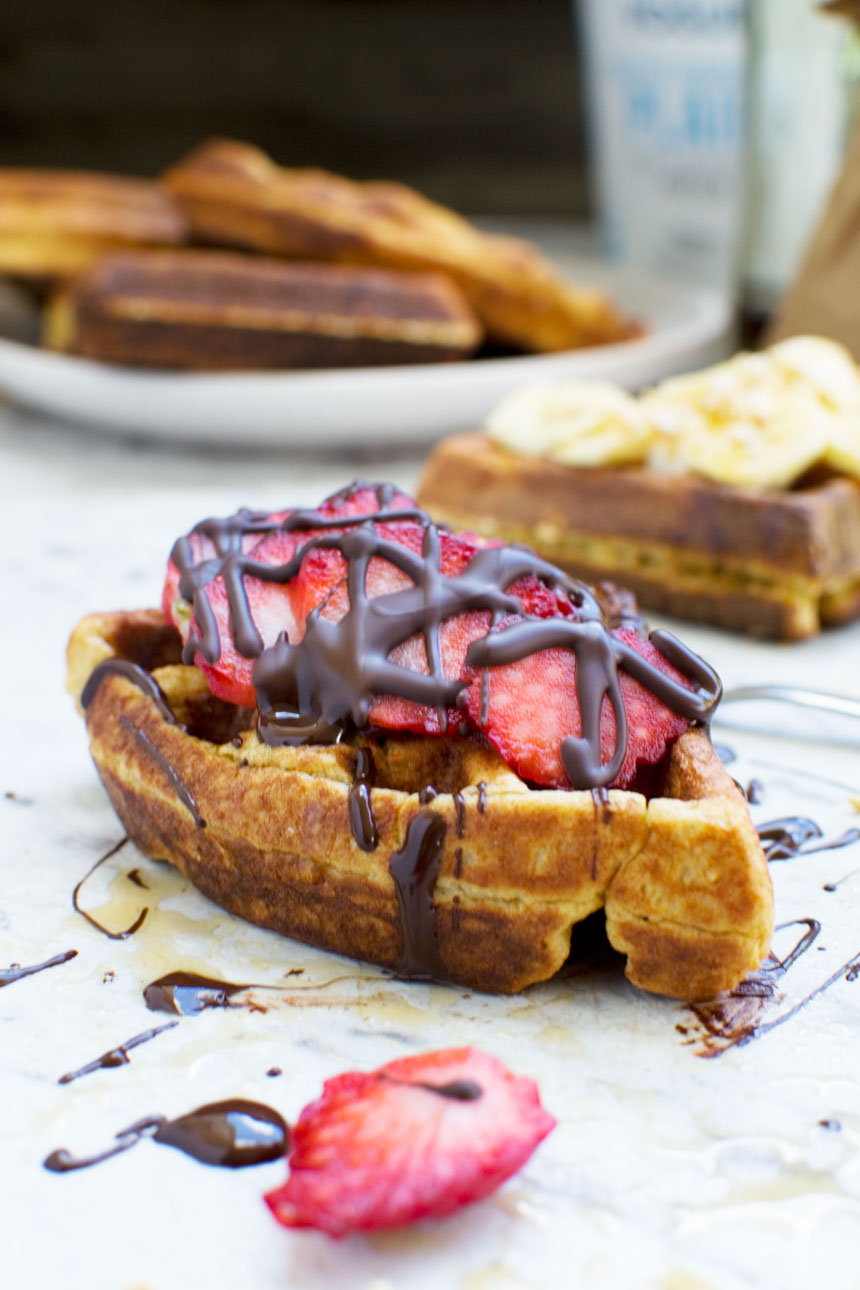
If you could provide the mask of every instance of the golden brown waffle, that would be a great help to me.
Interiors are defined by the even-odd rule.
[[[258,252],[306,259],[444,272],[458,284],[493,339],[514,347],[539,351],[556,351],[628,339],[636,330],[599,291],[572,286],[530,243],[481,232],[460,216],[403,185],[389,182],[357,183],[319,169],[282,169],[257,148],[238,142],[215,139],[204,143],[167,172],[164,178],[189,219],[196,235],[210,242],[250,248]]]
[[[250,921],[329,950],[415,974],[440,976],[483,990],[510,994],[554,975],[567,959],[577,924],[603,906],[610,943],[627,956],[627,976],[644,989],[686,999],[708,999],[758,967],[769,948],[773,915],[770,876],[744,800],[700,729],[684,733],[671,752],[661,795],[650,799],[634,792],[531,790],[492,751],[474,738],[387,738],[326,746],[272,747],[261,743],[252,729],[253,714],[213,698],[199,669],[180,664],[180,639],[158,610],[88,616],[76,627],[68,648],[68,687],[78,700],[95,666],[111,658],[136,662],[157,681],[169,711],[133,677],[107,672],[88,699],[86,714],[92,755],[115,808],[132,840],[149,856],[174,862],[209,898]],[[402,913],[392,872],[423,832],[439,842],[412,871],[417,884],[410,909]],[[351,820],[366,756],[372,760],[371,814],[377,837],[372,849]]]
[[[578,468],[545,459],[520,456],[494,445],[485,434],[472,433],[449,438],[438,445],[426,463],[417,501],[441,522],[534,547],[542,556],[589,583],[615,579],[633,591],[640,605],[676,616],[769,637],[798,639],[860,615],[860,483],[832,476],[793,490],[739,489],[687,475],[668,475],[642,467]]]
[[[74,277],[107,251],[125,246],[144,245],[177,245],[187,240],[188,230],[186,220],[170,192],[161,184],[147,180],[79,171],[0,169],[0,273],[44,285]]]
[[[224,252],[179,250],[130,252],[106,256],[55,298],[46,312],[44,337],[47,346],[107,362],[201,370],[332,367],[450,361],[466,357],[480,344],[482,328],[456,287],[444,276],[336,265],[294,264]]]

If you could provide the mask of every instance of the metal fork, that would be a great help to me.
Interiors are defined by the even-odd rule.
[[[722,695],[722,704],[750,700],[770,700],[790,704],[795,706],[860,718],[860,698],[847,697],[791,685],[762,684],[729,688]]]

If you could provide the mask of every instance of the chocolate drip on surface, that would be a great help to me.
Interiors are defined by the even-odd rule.
[[[426,805],[435,800],[438,796],[438,791],[433,787],[429,785],[425,785],[419,792],[418,796],[420,805]]]
[[[395,882],[403,950],[396,966],[397,975],[407,979],[427,980],[444,977],[445,969],[438,949],[435,907],[433,903],[433,891],[439,870],[446,830],[445,820],[430,810],[420,812],[410,822],[402,851],[392,853],[388,869]]]
[[[477,807],[479,814],[484,814],[487,807],[487,787],[485,781],[479,781],[477,785],[477,792],[478,796],[477,803]]]
[[[289,1128],[278,1112],[262,1104],[241,1099],[232,1099],[205,1105],[171,1121],[160,1115],[143,1118],[115,1135],[115,1145],[100,1153],[87,1157],[75,1157],[63,1148],[51,1153],[42,1164],[51,1172],[64,1173],[95,1165],[129,1149],[145,1138],[176,1148],[204,1164],[230,1168],[249,1167],[284,1157],[290,1141]]]
[[[61,1148],[49,1154],[43,1162],[43,1167],[51,1172],[65,1173],[92,1166],[130,1149],[145,1137],[152,1136],[164,1119],[161,1115],[142,1119],[115,1135],[115,1145],[98,1154],[86,1157],[75,1157],[65,1149]]]
[[[805,856],[825,851],[841,849],[860,841],[860,828],[850,828],[837,838],[824,840],[814,845],[806,845],[810,840],[824,837],[821,828],[813,821],[804,817],[786,817],[757,826],[757,832],[762,843],[766,858],[769,862],[786,860],[801,855]]]
[[[118,1067],[129,1063],[128,1052],[134,1048],[151,1040],[164,1031],[172,1028],[179,1023],[174,1021],[138,1034],[127,1041],[80,1068],[61,1076],[57,1082],[61,1084],[68,1084],[86,1075],[101,1069]]]
[[[348,801],[350,825],[353,838],[361,849],[367,852],[373,851],[377,846],[378,834],[372,808],[371,793],[375,780],[375,769],[371,751],[367,748],[357,749],[354,773],[354,781],[350,789]]]
[[[205,821],[200,814],[194,796],[172,764],[165,758],[147,732],[136,725],[126,717],[120,715],[119,722],[131,735],[148,756],[163,770],[179,800],[190,812],[198,828],[205,828]]]
[[[193,1015],[208,1009],[229,1007],[231,997],[235,994],[250,988],[248,984],[238,984],[182,971],[177,971],[163,976],[147,985],[143,992],[145,1004],[150,1011],[186,1016]]]
[[[144,668],[137,664],[123,659],[109,658],[97,665],[86,682],[80,698],[81,706],[85,709],[89,706],[102,680],[109,675],[118,675],[130,681],[135,685],[155,703],[164,719],[175,725],[179,724],[174,715],[163,692],[154,679]]]
[[[140,874],[139,870],[135,868],[126,875],[129,881],[141,889],[148,890],[149,888],[148,884],[144,881]]]
[[[816,823],[808,818],[795,816],[778,819],[759,825],[756,829],[768,862],[789,859],[799,854],[801,849],[810,839],[822,837],[822,831]]]
[[[64,963],[77,956],[78,951],[72,949],[54,956],[37,965],[23,966],[14,963],[8,968],[0,970],[0,988],[13,984],[20,980]]]
[[[110,939],[117,940],[122,940],[126,939],[137,931],[143,923],[149,911],[145,906],[131,925],[127,928],[118,932],[111,930],[80,906],[79,901],[81,889],[86,882],[99,867],[118,852],[128,841],[128,837],[124,837],[97,860],[73,889],[72,900],[73,908],[95,928]]]
[[[785,1023],[841,978],[850,981],[860,974],[860,953],[856,954],[800,1001],[772,1019],[767,1018],[765,1010],[769,1004],[780,1002],[779,983],[786,973],[801,956],[808,951],[819,935],[822,925],[815,919],[803,917],[775,928],[777,933],[795,926],[805,929],[785,957],[780,959],[772,953],[761,967],[737,986],[709,1002],[685,1005],[693,1016],[693,1025],[680,1024],[675,1028],[685,1037],[684,1043],[698,1045],[697,1055],[708,1058],[718,1057],[728,1048],[742,1046]]]
[[[174,1147],[204,1164],[234,1169],[266,1163],[284,1157],[289,1143],[289,1129],[283,1118],[274,1109],[259,1103],[239,1098],[205,1105],[173,1120],[164,1121],[153,1134],[154,1141]]]
[[[573,788],[599,787],[615,780],[626,753],[627,726],[617,670],[621,667],[673,711],[694,722],[706,725],[721,693],[718,677],[705,663],[667,632],[654,631],[649,640],[694,687],[673,680],[610,630],[612,622],[593,591],[522,547],[479,548],[455,577],[443,574],[439,529],[415,505],[393,506],[393,489],[376,488],[376,511],[335,515],[329,511],[295,511],[280,517],[245,511],[223,520],[208,519],[174,545],[172,558],[179,571],[181,595],[191,603],[199,632],[188,639],[183,657],[217,661],[221,652],[218,624],[205,585],[220,576],[226,589],[233,642],[242,656],[256,660],[252,676],[258,697],[260,738],[272,744],[337,741],[345,731],[367,725],[374,697],[386,694],[436,709],[443,733],[452,717],[459,728],[463,719],[456,709],[468,681],[443,675],[440,629],[445,621],[472,611],[489,614],[490,632],[467,648],[466,667],[482,669],[481,692],[488,699],[488,670],[555,647],[572,652],[576,660],[576,689],[582,721],[582,736],[564,739],[561,758]],[[337,622],[326,618],[322,606],[307,616],[302,639],[292,644],[285,633],[266,647],[254,624],[244,578],[285,585],[298,575],[304,558],[313,550],[335,550],[345,561],[349,608]],[[557,594],[561,616],[547,619],[527,616],[511,587],[531,576]],[[407,576],[411,585],[372,598],[365,581],[371,560],[381,558]],[[278,565],[255,559],[249,548],[261,535],[283,533],[288,556]],[[423,638],[428,670],[427,674],[393,662],[392,653],[414,636]],[[386,537],[386,527],[397,522],[417,523],[424,531],[420,553]],[[616,747],[608,762],[601,762],[600,717],[605,698],[615,713]],[[354,484],[337,497],[346,500],[368,485]],[[510,614],[517,620],[505,626],[502,620]]]

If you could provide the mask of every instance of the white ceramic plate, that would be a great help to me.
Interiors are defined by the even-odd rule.
[[[513,387],[532,380],[600,377],[634,390],[671,373],[704,365],[723,354],[731,325],[727,302],[718,294],[681,286],[592,260],[565,260],[564,267],[573,280],[606,288],[627,314],[643,321],[648,333],[625,343],[560,354],[489,359],[465,363],[301,372],[192,374],[123,368],[51,353],[10,339],[0,339],[0,388],[13,402],[59,419],[103,428],[117,434],[251,446],[325,446],[418,443],[480,423],[492,406]]]

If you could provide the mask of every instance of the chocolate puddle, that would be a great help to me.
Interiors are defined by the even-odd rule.
[[[72,900],[73,908],[95,928],[110,939],[115,940],[124,940],[136,932],[142,925],[149,911],[148,907],[144,907],[130,926],[122,931],[113,931],[88,912],[81,907],[79,901],[81,890],[86,882],[99,867],[121,850],[129,840],[127,835],[102,855],[91,867],[73,889]]]
[[[172,1120],[159,1115],[143,1118],[115,1135],[115,1144],[102,1152],[88,1157],[75,1157],[63,1148],[53,1151],[42,1163],[50,1172],[65,1173],[92,1166],[130,1149],[146,1138],[177,1149],[204,1164],[234,1169],[252,1166],[282,1158],[289,1147],[290,1133],[287,1124],[277,1111],[260,1103],[239,1099],[231,1099],[205,1105]]]
[[[144,1043],[148,1042],[164,1031],[172,1028],[179,1023],[172,1021],[158,1027],[144,1031],[105,1053],[82,1067],[61,1076],[58,1081],[59,1084],[68,1084],[86,1075],[101,1069],[118,1067],[129,1063],[128,1052]]]
[[[41,963],[29,966],[22,966],[14,963],[8,968],[0,970],[0,988],[13,984],[18,981],[64,963],[77,956],[78,951],[73,949],[56,955]]]

